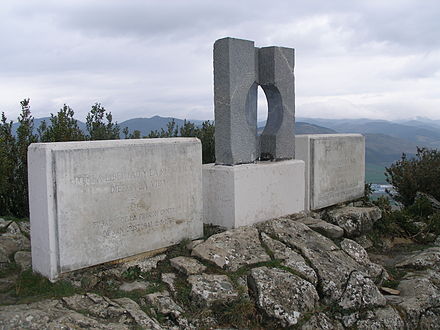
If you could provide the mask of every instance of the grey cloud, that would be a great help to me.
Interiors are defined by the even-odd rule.
[[[57,111],[64,102],[69,103],[82,118],[94,102],[101,101],[119,121],[129,117],[160,115],[188,116],[195,115],[199,118],[212,118],[212,45],[216,38],[231,36],[255,40],[257,46],[278,45],[296,48],[296,59],[298,110],[305,109],[309,112],[343,116],[351,108],[350,114],[364,113],[373,117],[392,116],[398,107],[392,107],[408,94],[418,98],[406,113],[410,115],[419,104],[438,117],[431,109],[440,106],[440,101],[424,93],[412,94],[417,87],[410,80],[416,78],[424,90],[434,90],[439,82],[440,3],[435,0],[345,1],[341,0],[293,1],[282,0],[271,3],[262,0],[246,1],[175,0],[159,1],[133,0],[86,0],[40,1],[6,0],[0,13],[0,38],[3,42],[0,58],[0,111],[5,110],[15,116],[18,110],[11,110],[11,104],[18,104],[18,96],[31,97],[34,111],[42,115]],[[342,100],[334,106],[324,106],[330,96]],[[315,104],[305,108],[301,104]]]

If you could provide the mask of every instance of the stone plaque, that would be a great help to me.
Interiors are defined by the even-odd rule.
[[[53,279],[57,274],[105,262],[172,245],[185,238],[194,238],[202,236],[201,154],[201,144],[196,138],[174,138],[170,139],[151,139],[33,144],[29,149],[29,172],[33,269]]]
[[[297,135],[295,140],[296,146],[296,158],[306,161],[306,209],[308,204],[310,209],[314,210],[362,197],[364,193],[365,177],[365,140],[363,136],[359,134],[319,134],[315,135]]]

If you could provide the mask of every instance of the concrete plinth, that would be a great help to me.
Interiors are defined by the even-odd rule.
[[[204,223],[218,225],[228,228],[234,228],[253,224],[262,221],[299,212],[304,210],[305,187],[304,174],[304,162],[299,160],[288,160],[277,162],[263,162],[231,166],[209,164],[203,165],[202,177],[203,185],[203,209]]]

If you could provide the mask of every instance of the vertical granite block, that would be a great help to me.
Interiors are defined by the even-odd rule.
[[[259,74],[258,81],[266,95],[268,106],[268,117],[266,126],[260,138],[260,149],[262,158],[279,160],[286,159],[293,159],[295,155],[295,138],[294,134],[295,112],[294,68],[294,49],[281,47],[265,47],[259,49]]]
[[[240,39],[226,38],[216,41],[214,45],[214,87],[215,121],[216,126],[215,135],[215,142],[216,164],[231,165],[254,162],[259,156],[257,152],[257,95],[255,50],[254,42]]]

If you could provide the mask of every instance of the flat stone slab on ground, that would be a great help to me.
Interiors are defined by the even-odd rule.
[[[186,238],[194,239],[203,236],[202,209],[201,144],[197,138],[169,138],[165,139],[145,139],[31,144],[28,150],[30,209],[33,269],[51,279],[57,278],[58,274],[174,245]]]
[[[139,281],[135,281],[133,282],[124,282],[119,288],[119,290],[127,292],[129,292],[137,290],[145,290],[151,285],[147,282]]]
[[[126,270],[131,267],[139,267],[139,269],[143,272],[148,272],[156,268],[159,262],[165,260],[166,258],[166,254],[159,254],[159,255],[142,258],[129,261],[122,264],[121,267],[122,269]]]
[[[219,303],[230,302],[237,299],[239,295],[232,283],[227,275],[202,274],[200,275],[192,275],[188,277],[188,281],[191,285],[191,296],[198,305],[208,307],[215,303]]]
[[[192,250],[192,255],[213,263],[222,268],[228,270],[235,271],[244,266],[266,261],[270,261],[270,257],[263,248],[260,243],[258,229],[251,227],[241,227],[239,228],[216,234],[208,238],[205,242],[198,245]]]
[[[188,257],[180,256],[172,259],[170,259],[171,266],[172,266],[179,271],[187,275],[201,274],[206,268],[206,266],[205,266],[195,259]]]

